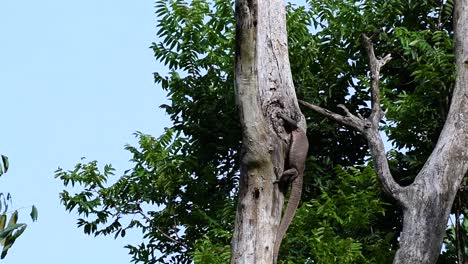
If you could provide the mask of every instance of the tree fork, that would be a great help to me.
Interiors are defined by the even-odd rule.
[[[378,74],[381,67],[391,58],[387,56],[380,60],[376,58],[370,40],[364,36],[364,41],[369,57],[371,76],[372,111],[368,119],[353,115],[343,106],[344,115],[335,113],[316,105],[305,102],[300,103],[330,119],[360,131],[367,138],[376,171],[384,191],[399,202],[403,210],[403,229],[401,233],[399,242],[400,246],[396,253],[393,263],[398,264],[410,264],[414,263],[433,264],[437,261],[445,232],[446,225],[456,193],[468,168],[468,0],[456,0],[454,11],[455,48],[456,68],[456,81],[449,112],[445,123],[434,150],[411,185],[404,187],[397,184],[390,173],[381,138],[378,132],[378,123],[383,115],[380,107]]]

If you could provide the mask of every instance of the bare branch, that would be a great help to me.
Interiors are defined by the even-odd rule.
[[[365,46],[368,53],[371,75],[371,89],[370,89],[372,101],[371,108],[371,115],[366,119],[359,115],[354,115],[343,105],[338,105],[339,108],[342,109],[345,115],[340,115],[323,108],[319,106],[302,101],[299,101],[302,105],[331,119],[344,125],[349,126],[361,132],[366,137],[371,153],[374,162],[374,166],[383,189],[386,193],[401,203],[403,202],[402,194],[403,188],[394,179],[391,175],[382,139],[379,132],[379,123],[384,114],[380,106],[380,91],[379,84],[380,70],[391,58],[390,53],[381,59],[377,59],[374,52],[373,45],[369,37],[363,35]]]
[[[371,39],[365,35],[363,35],[364,43],[368,54],[371,76],[371,113],[368,119],[371,125],[365,134],[371,153],[376,171],[384,191],[398,201],[402,202],[401,193],[403,188],[396,182],[390,172],[383,142],[379,132],[379,123],[384,114],[380,105],[380,87],[379,83],[380,75],[380,70],[387,62],[391,60],[391,55],[389,54],[380,59],[376,57]]]
[[[387,54],[384,58],[380,59],[376,58],[374,50],[373,45],[370,38],[363,34],[364,43],[367,51],[369,60],[371,75],[371,97],[372,103],[371,110],[371,114],[369,118],[371,122],[374,127],[378,127],[381,118],[380,95],[379,79],[380,77],[380,70],[387,62],[391,60],[391,55]]]
[[[391,54],[387,54],[385,57],[379,60],[380,62],[380,67],[382,67],[386,64],[392,59]]]
[[[373,165],[379,179],[382,185],[384,192],[398,201],[403,205],[403,197],[401,197],[404,187],[400,186],[394,179],[390,171],[388,160],[386,155],[384,146],[383,141],[378,130],[370,129],[366,130],[365,136],[368,142],[371,153],[373,160]]]
[[[374,127],[368,119],[360,118],[354,115],[343,105],[337,105],[345,112],[344,116],[333,112],[316,105],[303,101],[299,100],[300,104],[330,119],[342,124],[353,128],[361,132],[367,140],[374,162],[374,166],[384,191],[389,195],[398,201],[402,201],[400,196],[403,189],[393,178],[390,171],[385,151],[383,142],[379,133],[378,127]]]
[[[344,116],[333,112],[327,109],[321,107],[317,105],[309,103],[304,101],[298,100],[300,104],[326,117],[339,123],[353,128],[361,132],[364,132],[364,130],[367,126],[365,120],[358,117],[350,113],[348,109],[343,105],[337,105],[345,112]]]
[[[341,104],[338,104],[337,107],[343,110],[343,111],[346,115],[347,116],[352,116],[352,115],[345,105]]]

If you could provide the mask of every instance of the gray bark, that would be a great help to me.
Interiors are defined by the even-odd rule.
[[[236,0],[236,62],[235,71],[236,102],[243,131],[239,194],[236,218],[231,250],[231,263],[242,264],[273,263],[273,248],[280,219],[284,198],[275,182],[282,173],[290,136],[285,132],[281,121],[276,115],[280,112],[285,113],[298,121],[301,127],[305,130],[305,121],[299,109],[293,85],[288,55],[285,14],[285,8],[282,0]]]
[[[468,0],[455,0],[455,14],[454,27],[455,33],[456,81],[451,104],[447,119],[435,148],[419,174],[405,193],[403,210],[404,216],[403,229],[400,239],[400,248],[395,256],[394,263],[435,263],[438,257],[451,207],[460,184],[468,168],[468,64],[466,60],[468,53]]]
[[[384,191],[398,201],[403,210],[403,229],[400,235],[399,248],[392,263],[401,264],[411,264],[416,263],[429,264],[436,263],[441,247],[451,207],[462,179],[468,168],[468,0],[456,0],[454,25],[455,33],[456,81],[451,104],[447,119],[434,150],[411,185],[403,187],[396,183],[390,172],[384,150],[382,140],[378,132],[378,123],[382,116],[379,98],[379,69],[391,58],[387,56],[380,60],[376,58],[370,40],[365,37],[365,43],[369,56],[371,75],[372,113],[369,118],[364,118],[353,115],[343,105],[344,115],[337,114],[312,104],[301,102],[305,106],[329,118],[360,131],[368,141],[376,170]]]

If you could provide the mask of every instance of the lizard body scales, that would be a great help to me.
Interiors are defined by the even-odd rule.
[[[295,214],[300,201],[302,191],[303,179],[303,175],[305,167],[305,162],[308,151],[308,140],[305,131],[298,126],[296,122],[284,114],[280,114],[280,116],[291,129],[291,140],[287,163],[288,169],[284,171],[279,180],[279,184],[286,184],[291,183],[291,191],[285,213],[284,213],[278,229],[274,249],[274,263],[276,263],[281,242]]]

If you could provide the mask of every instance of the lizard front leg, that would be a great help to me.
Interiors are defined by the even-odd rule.
[[[298,176],[298,170],[295,168],[291,168],[283,172],[282,176],[280,177],[279,182],[284,183],[290,183],[294,181]]]
[[[278,184],[279,188],[280,188],[281,192],[286,193],[288,188],[291,184],[298,176],[299,173],[298,173],[297,169],[293,168],[291,168],[287,170],[283,172],[283,173],[279,178],[279,179],[274,182],[274,184]]]

